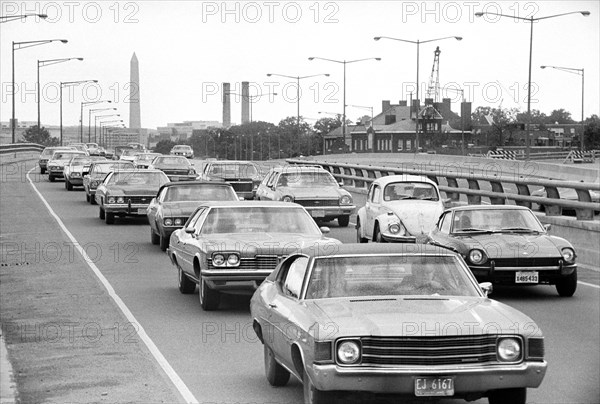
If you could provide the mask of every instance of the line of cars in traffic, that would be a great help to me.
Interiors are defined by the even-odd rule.
[[[478,206],[448,207],[434,181],[420,176],[399,175],[376,178],[368,189],[366,205],[357,210],[355,244],[345,244],[327,235],[331,229],[321,225],[336,219],[340,228],[348,226],[356,208],[352,195],[328,171],[317,165],[274,167],[264,176],[256,163],[244,161],[207,161],[199,174],[190,164],[186,172],[169,171],[167,159],[185,157],[157,155],[145,169],[136,155],[133,161],[93,161],[82,182],[88,202],[98,204],[100,218],[112,225],[116,217],[147,216],[151,243],[166,251],[177,272],[177,287],[182,294],[198,293],[201,308],[209,311],[218,309],[223,293],[251,293],[250,310],[254,330],[263,344],[266,379],[273,386],[284,386],[292,374],[303,383],[306,403],[326,403],[345,394],[396,394],[423,398],[458,397],[470,400],[487,397],[491,403],[526,403],[526,389],[540,386],[546,370],[543,335],[533,320],[517,310],[488,298],[493,283],[526,284],[555,284],[560,296],[573,296],[577,282],[575,250],[566,240],[548,235],[546,229],[528,208],[513,206]]]

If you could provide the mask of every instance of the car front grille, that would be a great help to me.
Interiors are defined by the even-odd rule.
[[[361,337],[362,347],[362,366],[421,366],[477,364],[495,362],[497,361],[496,350],[497,335],[483,335],[477,336],[429,337]]]
[[[273,270],[277,265],[283,258],[281,257],[268,255],[258,255],[253,258],[241,258],[239,267],[217,267],[213,265],[211,259],[208,260],[208,268],[211,270],[227,269],[248,270]]]
[[[556,267],[560,265],[561,258],[555,257],[542,257],[538,258],[507,258],[493,259],[494,265],[496,268],[509,267]]]
[[[305,207],[310,207],[333,206],[339,206],[339,200],[337,199],[330,199],[326,200],[324,199],[295,199],[294,202],[299,204]]]
[[[134,204],[149,204],[153,197],[151,196],[126,196],[124,197],[126,205],[127,204],[129,203]]]
[[[189,170],[185,169],[186,170],[168,169],[163,169],[165,170],[161,170],[167,175],[188,175]]]

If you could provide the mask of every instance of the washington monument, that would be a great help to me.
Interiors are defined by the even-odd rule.
[[[130,95],[129,100],[130,104],[129,119],[129,129],[137,129],[141,128],[140,103],[140,95],[139,72],[139,66],[135,51],[130,62]]]

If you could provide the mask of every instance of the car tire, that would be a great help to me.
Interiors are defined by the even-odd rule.
[[[66,189],[69,191],[72,191],[73,190],[73,186],[71,182],[69,180],[65,180]]]
[[[92,205],[96,205],[97,203],[95,197],[95,195],[90,194],[90,202]]]
[[[91,201],[90,194],[89,194],[86,192],[85,194],[86,202],[91,203]]]
[[[178,288],[181,294],[191,294],[195,292],[196,284],[192,281],[184,274],[182,269],[177,264],[178,270]]]
[[[375,232],[375,236],[374,238],[375,242],[380,243],[386,243],[385,239],[383,239],[383,238],[378,226],[377,225]]]
[[[357,219],[356,231],[357,237],[357,242],[360,243],[368,243],[368,239],[361,236],[361,228],[360,219]]]
[[[277,387],[285,386],[288,382],[290,378],[290,373],[275,360],[274,354],[272,350],[265,344],[263,345],[264,355],[265,375],[270,385]]]
[[[99,219],[104,220],[105,220],[105,212],[103,208],[101,206],[99,209]]]
[[[159,237],[159,242],[161,251],[166,251],[166,250],[169,245],[169,239],[161,234]]]
[[[303,380],[304,404],[328,404],[332,402],[333,397],[331,393],[329,392],[318,390],[311,381],[306,371],[304,369],[303,374]]]
[[[340,216],[337,218],[338,222],[338,225],[341,227],[347,227],[350,221],[350,216],[348,215],[343,215],[345,216]]]
[[[516,404],[526,404],[526,388],[514,388],[512,389],[507,389],[495,390],[489,393],[488,398],[489,404],[503,404],[507,403]]]
[[[150,229],[151,242],[153,245],[157,245],[159,244],[160,236],[154,232],[154,231],[151,226]]]
[[[201,307],[205,311],[212,311],[217,310],[220,302],[220,293],[217,291],[210,288],[204,281],[203,277],[200,274],[199,295],[199,299]]]
[[[105,213],[105,221],[107,225],[110,225],[115,223],[115,217],[114,213],[106,212]]]
[[[575,269],[573,273],[569,275],[558,280],[556,284],[556,289],[558,293],[561,297],[569,297],[573,296],[576,290],[577,286],[577,270]]]
[[[44,168],[40,168],[40,172],[41,174],[45,174],[46,173],[46,169]]]
[[[48,178],[50,182],[55,182],[55,177],[49,174],[49,178]]]

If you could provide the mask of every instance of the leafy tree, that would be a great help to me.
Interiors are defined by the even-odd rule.
[[[50,136],[49,131],[43,127],[40,128],[36,125],[28,127],[23,133],[22,136],[25,142],[32,143],[40,144],[46,146],[57,146],[59,143],[59,139]]]
[[[494,147],[498,146],[501,147],[509,143],[514,142],[513,134],[520,129],[517,123],[518,109],[514,108],[509,109],[486,107],[478,107],[472,114],[472,120],[474,125],[489,125],[490,127],[486,137],[486,142],[487,146]]]
[[[557,110],[553,110],[549,116],[548,115],[549,123],[568,124],[576,122],[572,119],[570,111],[568,112],[561,108]]]
[[[586,150],[596,150],[600,149],[600,118],[595,114],[585,120],[585,126],[584,137],[585,143],[584,145]]]
[[[156,145],[153,151],[157,153],[168,154],[169,154],[170,150],[176,145],[176,143],[170,140],[160,140]]]
[[[323,136],[338,128],[342,126],[342,115],[338,114],[335,118],[329,117],[322,118],[315,122],[316,123],[312,126],[317,135]]]

